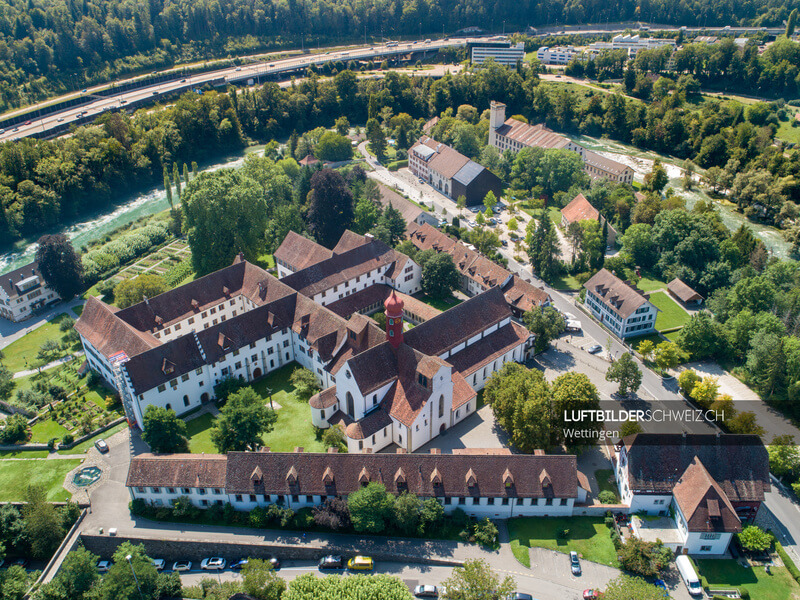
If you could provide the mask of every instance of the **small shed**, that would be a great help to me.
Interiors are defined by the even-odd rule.
[[[697,306],[701,305],[704,299],[702,295],[689,286],[679,278],[675,278],[668,284],[667,288],[670,294],[685,305],[690,306]]]

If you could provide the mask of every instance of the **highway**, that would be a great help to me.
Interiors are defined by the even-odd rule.
[[[382,59],[414,53],[435,52],[442,48],[463,46],[474,40],[470,38],[419,41],[359,47],[318,54],[311,54],[272,61],[264,61],[186,76],[185,78],[159,83],[109,96],[93,95],[88,89],[84,95],[95,99],[90,103],[72,107],[21,123],[0,131],[0,141],[7,141],[32,136],[43,137],[66,131],[70,125],[91,122],[98,116],[107,111],[131,108],[149,101],[158,101],[165,95],[201,88],[207,84],[220,85],[231,83],[259,82],[293,72],[303,73],[310,65],[321,65],[333,61],[341,61]]]

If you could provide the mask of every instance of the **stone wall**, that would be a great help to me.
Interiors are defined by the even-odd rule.
[[[347,542],[342,547],[330,542],[323,547],[319,547],[312,544],[244,543],[234,543],[222,541],[150,539],[132,537],[89,534],[82,532],[81,539],[85,548],[105,559],[110,559],[117,547],[125,541],[129,541],[134,544],[144,544],[148,556],[155,558],[162,558],[168,563],[181,559],[197,562],[211,556],[221,556],[230,561],[244,557],[257,558],[267,558],[275,556],[282,560],[307,560],[316,561],[327,554],[340,554],[346,557],[359,553]],[[431,558],[410,552],[404,552],[402,543],[395,552],[388,547],[389,543],[383,542],[379,551],[373,548],[363,551],[377,561],[408,562],[436,565],[451,566],[461,565],[457,560]]]

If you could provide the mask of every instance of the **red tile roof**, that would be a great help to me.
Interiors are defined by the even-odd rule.
[[[125,352],[129,358],[158,346],[160,342],[149,333],[140,331],[119,319],[117,310],[105,304],[93,296],[89,296],[82,313],[75,325],[76,331],[107,358],[119,352]]]
[[[741,523],[732,504],[720,486],[711,476],[701,461],[696,456],[679,479],[673,490],[673,496],[685,518],[690,532],[741,532]]]
[[[569,223],[578,222],[585,220],[598,220],[599,216],[599,211],[590,204],[583,194],[578,194],[568,205],[561,210],[562,215]]]
[[[497,133],[510,139],[518,142],[526,146],[555,149],[565,148],[569,144],[569,140],[563,136],[554,132],[542,124],[532,125],[509,117],[504,124],[497,129]]]
[[[332,251],[301,235],[293,231],[290,231],[274,254],[274,258],[288,265],[294,270],[302,270],[309,266],[316,264],[333,256]]]
[[[698,293],[679,278],[675,278],[669,283],[667,287],[670,292],[684,302],[703,300],[703,296]]]
[[[183,487],[224,488],[226,483],[227,461],[225,455],[177,454],[162,456],[150,454],[142,454],[131,459],[127,477],[126,486],[131,487]]]
[[[585,288],[600,298],[601,302],[612,309],[625,320],[639,308],[648,302],[648,298],[637,290],[610,272],[606,269],[602,269],[584,284]]]

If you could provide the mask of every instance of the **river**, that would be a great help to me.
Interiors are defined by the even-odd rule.
[[[158,186],[140,194],[136,194],[92,215],[83,215],[80,220],[48,233],[65,233],[70,239],[77,250],[86,244],[100,239],[114,230],[140,218],[166,210],[169,206],[163,186]],[[34,242],[25,245],[23,249],[10,252],[0,255],[0,274],[22,266],[33,260],[38,244]],[[247,154],[263,150],[264,145],[253,145],[238,153],[229,155],[222,159],[204,164],[200,170],[204,172],[211,172],[223,168],[237,168],[241,166]]]

